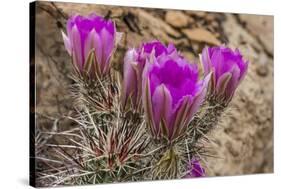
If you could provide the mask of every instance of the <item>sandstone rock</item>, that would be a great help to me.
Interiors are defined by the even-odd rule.
[[[173,37],[178,37],[180,36],[179,32],[178,32],[175,30],[162,20],[156,18],[144,11],[140,9],[137,12],[139,17],[146,22],[151,26],[155,27],[155,30],[159,30],[163,32],[165,32],[169,34],[175,36]]]
[[[194,21],[193,18],[187,15],[186,15],[180,11],[168,11],[165,16],[165,19],[167,23],[175,27],[179,27],[178,28],[187,26],[188,24],[193,22]]]
[[[197,17],[201,18],[205,17],[207,13],[202,11],[190,11],[193,13],[191,14]]]
[[[184,29],[182,30],[185,35],[190,39],[194,41],[203,42],[213,45],[219,45],[220,43],[220,41],[210,32],[209,31],[202,28],[196,28],[192,29]]]
[[[239,15],[239,18],[246,24],[246,28],[248,29],[250,33],[257,37],[261,41],[268,52],[269,53],[272,55],[273,53],[273,23],[273,16],[258,15],[242,14],[244,15]]]

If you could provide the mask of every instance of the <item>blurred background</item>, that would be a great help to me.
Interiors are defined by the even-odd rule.
[[[206,157],[206,168],[208,176],[251,174],[256,173],[273,173],[273,48],[273,16],[250,15],[246,14],[212,13],[208,12],[154,9],[110,6],[87,4],[37,2],[36,11],[36,53],[35,57],[36,75],[36,97],[37,129],[44,131],[61,131],[71,126],[71,122],[60,119],[55,126],[53,122],[63,115],[72,114],[71,99],[68,93],[68,88],[71,81],[68,77],[72,70],[69,56],[64,47],[61,35],[61,30],[65,30],[64,26],[68,17],[75,13],[87,15],[93,12],[114,20],[118,31],[124,33],[123,38],[114,56],[114,69],[122,70],[123,58],[124,54],[129,47],[138,47],[143,42],[157,39],[167,44],[172,42],[183,55],[192,62],[198,63],[198,55],[205,45],[216,45],[225,44],[233,48],[238,48],[250,62],[248,73],[245,79],[239,87],[227,113],[218,126],[210,135],[211,139],[209,146],[213,152],[211,157]],[[41,156],[50,156],[52,152],[47,148],[41,148],[35,152]],[[45,137],[44,141],[51,140],[51,137]]]

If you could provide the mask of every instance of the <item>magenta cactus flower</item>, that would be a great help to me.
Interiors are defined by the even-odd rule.
[[[115,49],[115,46],[121,36],[116,31],[115,25],[112,20],[107,20],[95,14],[92,14],[86,17],[78,15],[75,15],[69,18],[67,22],[67,35],[62,31],[63,40],[67,51],[72,57],[74,66],[79,73],[86,71],[92,75],[95,73],[100,74],[104,74],[108,72],[110,60]]]
[[[187,173],[185,177],[186,178],[192,178],[201,177],[205,176],[205,170],[201,165],[199,161],[195,159],[194,159],[192,160],[191,161],[189,166],[188,164],[188,166],[190,170],[191,171]]]
[[[167,48],[165,45],[158,41],[153,41],[148,43],[144,43],[140,48],[135,49],[133,48],[128,50],[125,56],[124,61],[123,72],[124,76],[123,83],[123,99],[124,103],[126,103],[128,99],[129,98],[130,98],[135,106],[139,106],[142,93],[142,75],[143,71],[146,61],[147,58],[153,57],[157,57],[163,54],[167,55],[171,55],[176,51],[175,47],[171,44],[169,44]]]
[[[207,91],[208,81],[210,76],[208,76],[203,80],[199,80],[197,65],[188,63],[182,56],[175,56],[163,55],[156,58],[147,59],[146,67],[143,73],[143,101],[144,109],[152,134],[156,138],[164,138],[171,141],[183,134],[190,122],[204,100]]]
[[[236,89],[245,76],[247,72],[248,65],[248,61],[245,61],[242,56],[238,49],[233,50],[224,46],[218,47],[205,47],[202,52],[201,59],[203,66],[205,75],[212,73],[212,76],[210,82],[210,94],[220,101],[227,103],[231,100],[233,96]]]

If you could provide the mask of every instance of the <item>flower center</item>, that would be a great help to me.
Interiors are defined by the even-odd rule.
[[[169,90],[172,97],[173,105],[177,104],[178,101],[183,97],[187,95],[195,95],[197,87],[198,73],[197,67],[193,67],[187,63],[185,61],[180,63],[171,59],[163,63],[158,66],[153,67],[150,73],[150,77],[151,91],[152,95],[154,92],[156,87],[162,84],[164,84],[168,89]],[[178,61],[182,61],[184,60],[180,60]]]

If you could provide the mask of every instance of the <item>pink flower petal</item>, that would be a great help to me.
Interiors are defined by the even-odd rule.
[[[70,56],[72,55],[72,47],[69,39],[63,31],[61,31],[64,43],[66,49]]]
[[[124,59],[123,72],[124,76],[123,81],[124,97],[123,98],[124,102],[127,101],[128,97],[131,97],[134,103],[136,100],[136,94],[138,91],[138,78],[136,57],[136,53],[134,49],[132,49],[128,51],[127,52]]]
[[[109,61],[112,52],[115,46],[114,37],[109,31],[104,28],[101,31],[100,36],[101,38],[102,48],[101,66],[101,70],[103,71],[103,73],[108,70],[109,65],[107,64],[109,64],[108,59]]]
[[[77,66],[81,72],[83,69],[83,63],[84,65],[82,54],[82,48],[81,44],[80,35],[78,29],[76,25],[74,25],[71,31],[71,36],[70,40],[73,48],[73,58],[74,62]]]
[[[163,83],[162,85],[160,85],[156,88],[152,97],[152,105],[153,109],[154,119],[156,125],[160,125],[161,118],[165,123],[167,125],[168,125],[170,121],[170,118],[172,110],[172,99],[171,95],[169,91],[165,86]],[[170,130],[171,132],[171,129]]]
[[[206,75],[211,72],[211,62],[209,52],[208,47],[205,47],[203,50],[201,56],[200,54],[201,63],[203,66],[204,74]]]
[[[227,86],[228,86],[232,76],[232,73],[228,72],[225,73],[221,76],[219,77],[216,87],[216,93],[218,96],[222,96],[222,98],[225,93]]]
[[[150,129],[150,130],[154,136],[157,136],[157,131],[159,130],[159,126],[155,124],[155,122],[153,118],[153,112],[151,96],[150,87],[150,82],[148,77],[144,82],[143,95],[143,102],[144,112],[146,117],[147,123]]]

